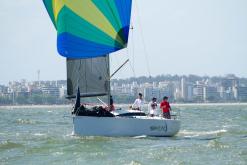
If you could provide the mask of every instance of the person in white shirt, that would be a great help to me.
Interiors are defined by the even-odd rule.
[[[139,96],[135,101],[132,106],[131,105],[132,110],[140,110],[141,111],[143,104],[143,98],[141,93],[139,93]]]
[[[157,101],[156,103],[157,99],[154,97],[153,97],[151,102],[149,103],[148,108],[150,116],[153,117],[158,115],[157,110]]]

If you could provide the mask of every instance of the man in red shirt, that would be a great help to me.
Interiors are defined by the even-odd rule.
[[[162,109],[163,113],[163,117],[168,118],[166,119],[171,119],[170,115],[170,111],[171,109],[170,105],[168,101],[168,97],[166,96],[162,98],[164,99],[163,100],[160,104],[160,109]]]

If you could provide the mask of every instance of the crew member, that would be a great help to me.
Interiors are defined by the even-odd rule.
[[[156,100],[157,100],[154,96],[148,106],[150,116],[153,117],[153,116],[157,116],[157,104]]]
[[[166,96],[162,98],[164,99],[163,100],[160,104],[160,109],[161,109],[163,113],[163,117],[169,119],[171,119],[170,112],[171,108],[169,102],[168,101],[168,97]]]
[[[138,97],[135,101],[131,107],[133,110],[140,110],[141,111],[143,104],[143,100],[142,93],[140,93],[139,92]]]
[[[112,96],[110,94],[110,111],[114,111],[115,109],[115,108]]]

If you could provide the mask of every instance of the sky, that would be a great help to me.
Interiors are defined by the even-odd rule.
[[[189,75],[190,74],[214,76],[223,76],[230,73],[240,77],[247,77],[247,0],[241,0],[164,0],[134,0],[132,11],[132,23],[134,30],[130,32],[129,44],[127,49],[111,54],[111,72],[114,72],[126,59],[130,58],[130,63],[125,66],[122,70],[118,72],[114,78],[126,78],[136,76],[154,76],[164,74],[168,74]],[[17,81],[23,79],[33,81],[38,79],[37,73],[40,69],[40,80],[66,80],[66,68],[65,59],[57,53],[56,44],[56,32],[50,20],[43,4],[41,0],[1,0],[0,11],[0,84],[6,84],[10,81]]]

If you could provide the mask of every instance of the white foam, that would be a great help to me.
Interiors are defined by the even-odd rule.
[[[140,135],[142,136],[138,136],[132,137],[135,139],[139,139],[148,137],[145,135]]]
[[[39,133],[35,133],[34,136],[45,136],[46,134]]]
[[[216,135],[221,133],[225,133],[228,131],[225,129],[220,129],[222,130],[208,131],[192,131],[182,130],[178,133],[181,134],[183,134],[185,138],[186,137],[196,137],[206,135]]]

